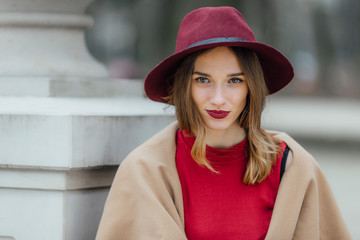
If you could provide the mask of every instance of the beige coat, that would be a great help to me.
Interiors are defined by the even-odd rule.
[[[177,125],[173,123],[132,152],[121,164],[116,175],[107,200],[96,238],[98,240],[122,239],[129,240],[147,239],[152,240],[182,240],[187,238],[184,232],[184,213],[181,187],[175,163],[175,155],[176,147],[175,140]],[[297,239],[311,240],[316,239],[351,239],[350,235],[342,218],[331,190],[323,173],[311,155],[286,134],[273,132],[274,136],[286,142],[293,153],[293,161],[283,176],[278,193],[266,239],[280,240]]]

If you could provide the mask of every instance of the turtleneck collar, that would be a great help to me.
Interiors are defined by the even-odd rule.
[[[206,146],[206,156],[209,162],[211,163],[218,164],[226,164],[243,161],[247,159],[247,148],[248,142],[246,137],[244,140],[231,147],[223,149],[216,148],[208,146]],[[178,130],[181,132],[181,136],[183,140],[191,152],[191,150],[196,138],[191,134],[188,132],[184,130]]]

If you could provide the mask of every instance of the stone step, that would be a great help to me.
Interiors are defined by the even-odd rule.
[[[80,97],[84,98],[97,97],[107,98],[108,97],[144,97],[143,86],[143,81],[138,79],[113,79],[93,78],[47,77],[10,77],[0,76],[0,96],[16,97]]]
[[[109,187],[112,182],[118,167],[116,166],[103,166],[105,167],[77,169],[65,170],[25,168],[0,168],[0,184],[1,188],[12,189],[23,189],[44,190],[59,191],[74,190],[89,189]]]
[[[23,167],[31,168],[36,167],[44,169],[62,169],[83,168],[107,165],[118,165],[123,158],[135,147],[168,124],[175,120],[171,109],[164,109],[165,105],[137,97],[129,98],[40,98],[4,98],[0,99],[0,167]]]

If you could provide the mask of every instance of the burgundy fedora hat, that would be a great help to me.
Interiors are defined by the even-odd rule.
[[[167,78],[173,74],[181,60],[191,53],[204,49],[207,49],[219,46],[237,46],[251,49],[255,51],[261,64],[264,74],[269,94],[275,93],[287,85],[292,79],[294,75],[293,69],[291,64],[286,57],[273,47],[256,41],[254,34],[239,11],[231,7],[206,7],[194,10],[185,16],[179,28],[176,45],[175,53],[171,55],[164,60],[153,69],[149,73],[145,79],[144,86],[146,95],[152,100],[160,102],[164,102],[163,97],[169,96],[167,82]]]

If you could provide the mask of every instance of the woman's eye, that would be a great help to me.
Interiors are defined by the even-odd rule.
[[[199,77],[195,79],[197,80],[195,81],[198,81],[200,83],[208,83],[209,81],[207,78],[203,77]]]
[[[239,78],[232,78],[228,81],[231,83],[235,83],[234,84],[243,82],[243,80]]]

